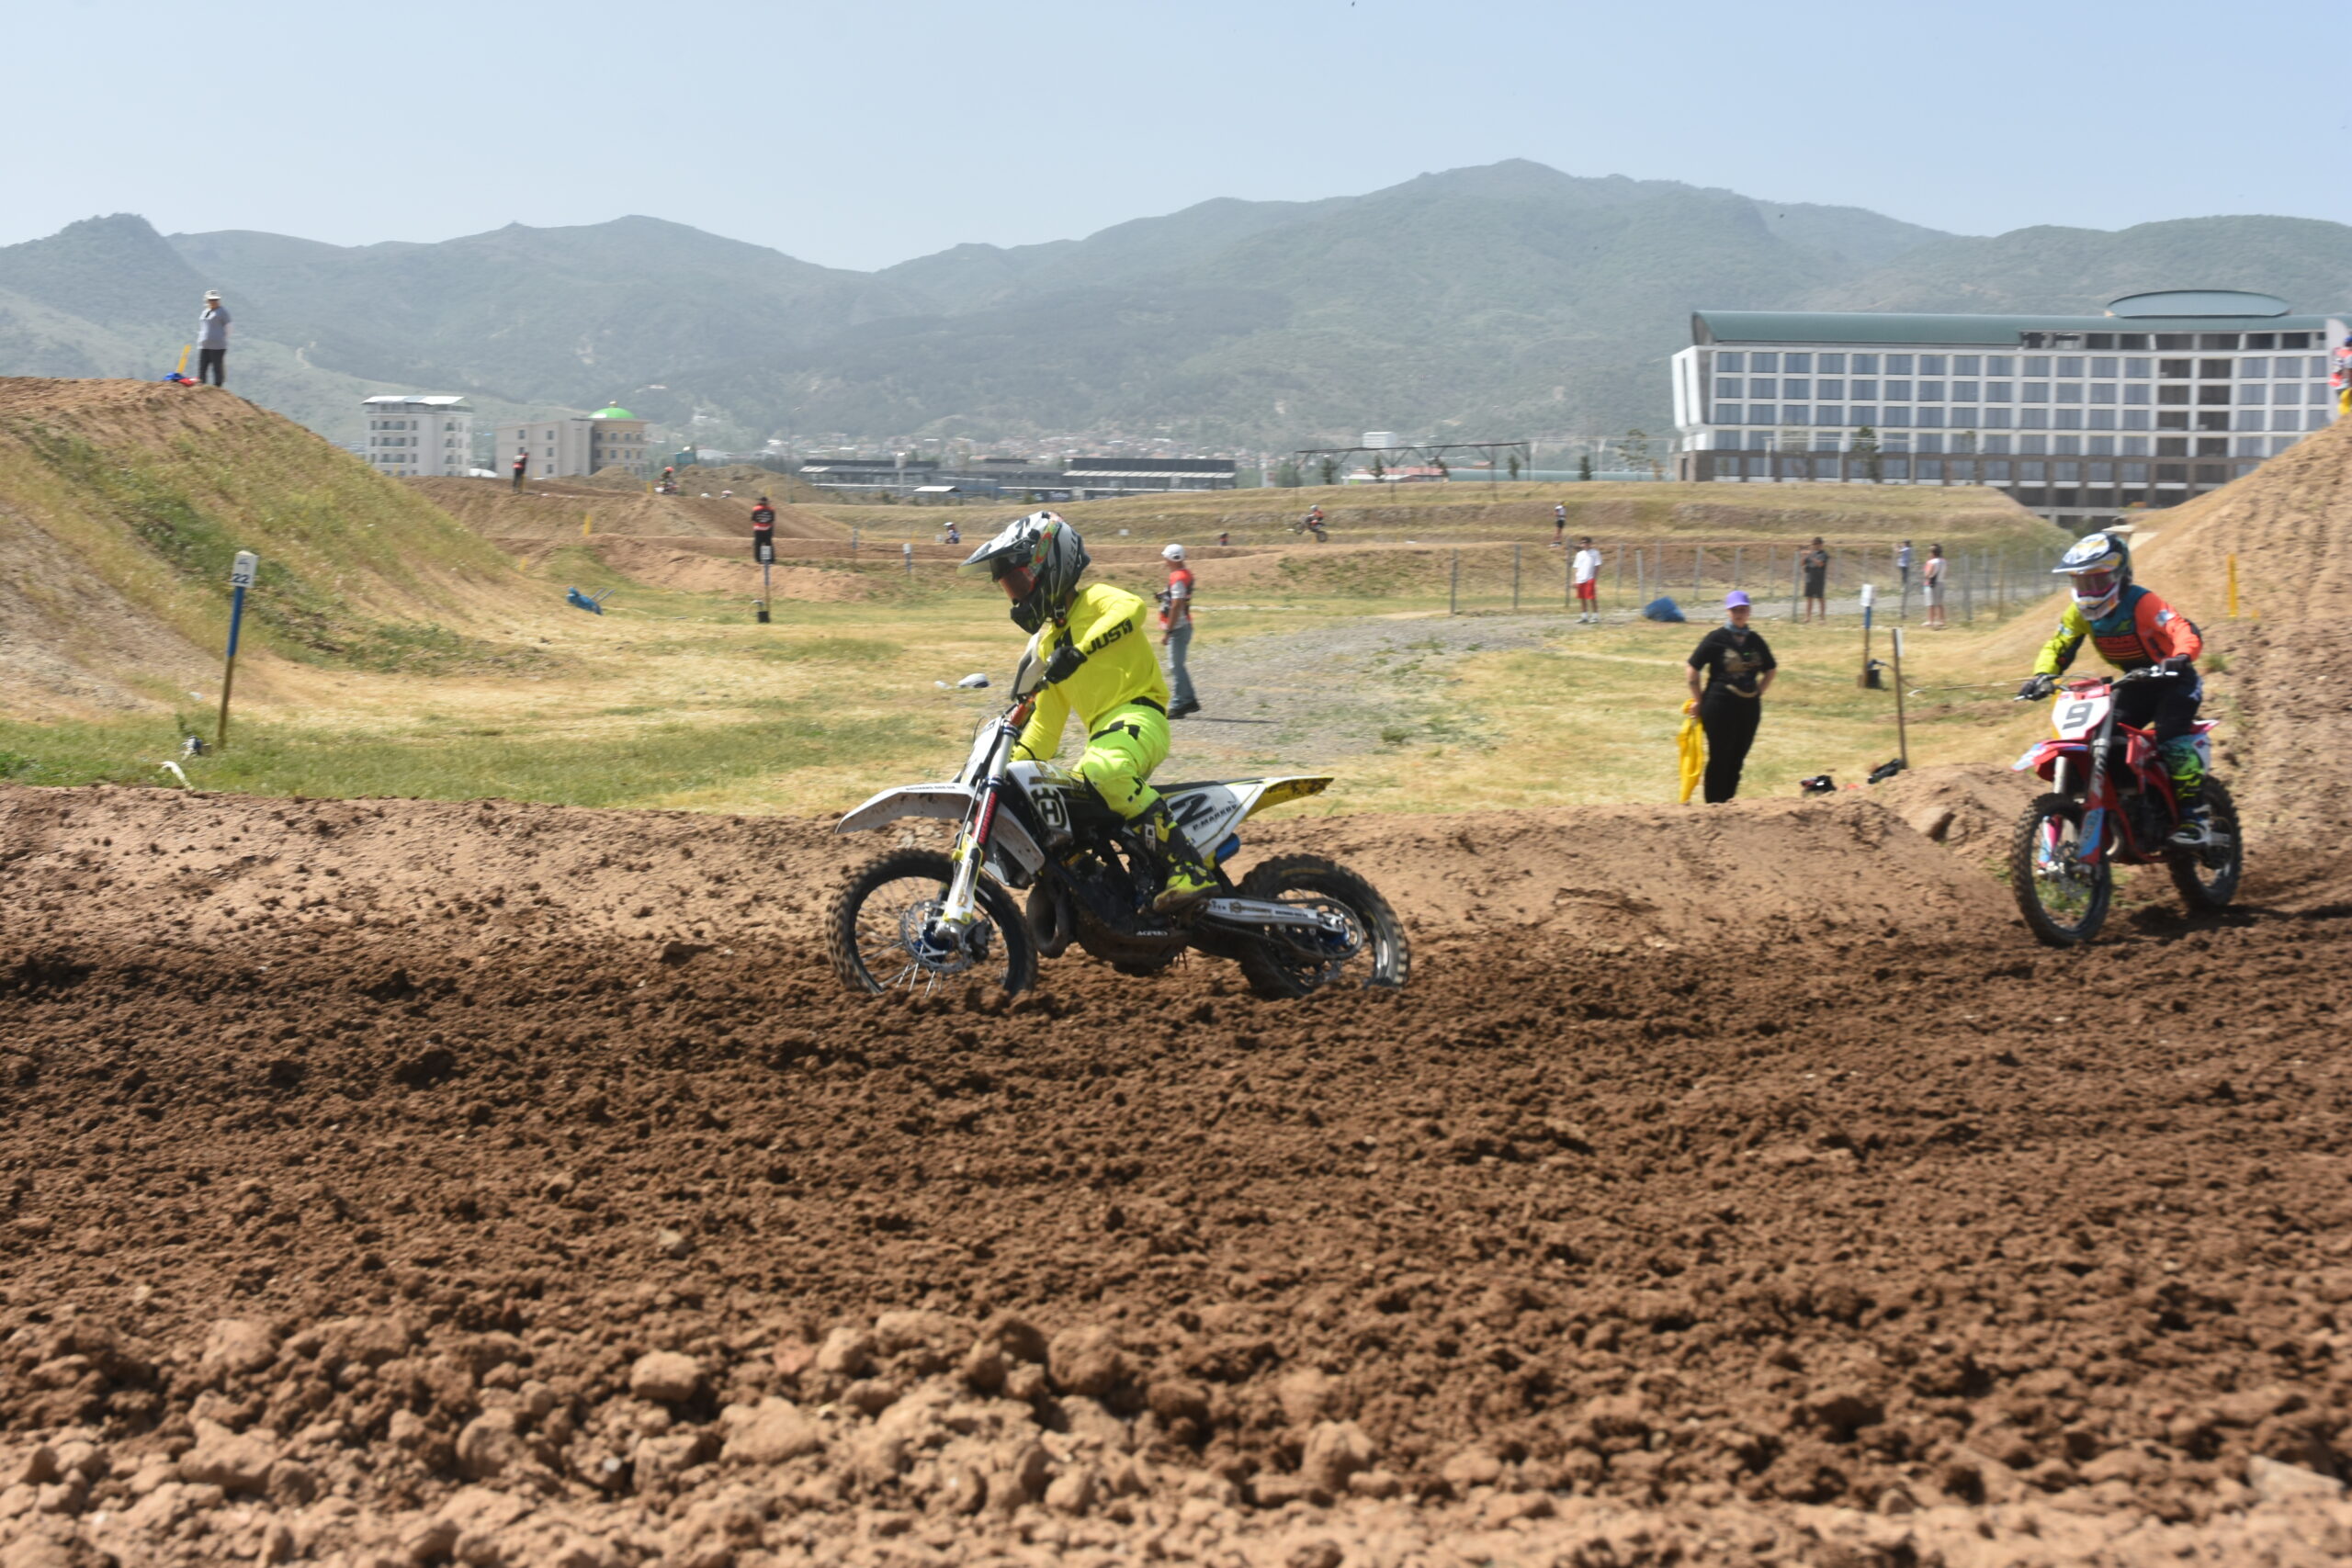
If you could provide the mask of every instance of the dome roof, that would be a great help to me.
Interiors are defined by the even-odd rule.
[[[638,417],[631,412],[617,405],[611,405],[589,416],[595,419],[614,419],[633,420]]]

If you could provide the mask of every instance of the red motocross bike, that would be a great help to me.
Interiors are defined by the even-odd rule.
[[[2012,766],[2051,781],[2052,790],[2035,798],[2017,823],[2008,861],[2012,889],[2027,924],[2042,942],[2064,948],[2094,940],[2109,909],[2114,865],[2163,863],[2191,911],[2212,911],[2229,905],[2238,885],[2244,858],[2237,817],[2228,790],[2211,774],[2210,720],[2198,720],[2195,739],[2208,769],[2201,799],[2211,814],[2210,843],[2192,849],[2166,842],[2179,820],[2173,787],[2151,729],[2119,724],[2113,701],[2117,688],[2138,681],[2165,678],[2150,668],[2109,679],[2082,678],[2059,685],[2052,704],[2052,737],[2032,745]]]

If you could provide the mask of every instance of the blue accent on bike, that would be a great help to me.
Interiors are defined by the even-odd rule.
[[[1227,862],[1238,852],[1241,847],[1241,841],[1238,834],[1231,834],[1218,846],[1213,854],[1213,860],[1217,863],[1221,864]]]
[[[2103,844],[2104,818],[2106,815],[2104,808],[2090,808],[2086,811],[2083,821],[2081,847],[2078,859],[2083,863],[2089,863],[2096,859]]]

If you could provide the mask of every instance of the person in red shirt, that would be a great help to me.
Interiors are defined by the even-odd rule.
[[[528,467],[527,452],[519,451],[512,463],[513,488],[518,491],[523,488]]]
[[[1169,680],[1171,700],[1167,715],[1172,721],[1201,710],[1187,670],[1187,655],[1193,629],[1192,615],[1194,579],[1186,563],[1186,551],[1181,544],[1169,544],[1161,553],[1169,564],[1168,586],[1159,595],[1163,646],[1169,649]]]
[[[776,514],[767,496],[761,496],[751,513],[755,559],[764,562],[773,559],[773,540]]]

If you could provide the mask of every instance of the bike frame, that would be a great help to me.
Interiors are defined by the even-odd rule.
[[[2051,780],[2055,790],[2064,795],[2072,765],[2086,761],[2088,771],[2082,795],[2085,809],[2077,863],[2088,869],[2109,853],[2109,819],[2117,825],[2121,855],[2126,862],[2143,859],[2145,853],[2133,840],[2130,823],[2109,774],[2109,760],[2120,720],[2115,697],[2117,688],[2133,680],[2149,678],[2133,672],[2113,681],[2093,679],[2069,683],[2065,689],[2076,697],[2104,696],[2109,705],[2097,730],[2087,739],[2052,738],[2037,744],[2014,767]],[[2169,818],[2178,818],[2169,774],[2151,763],[2155,750],[2145,734],[2136,729],[2128,732],[2125,767],[2165,801]]]

